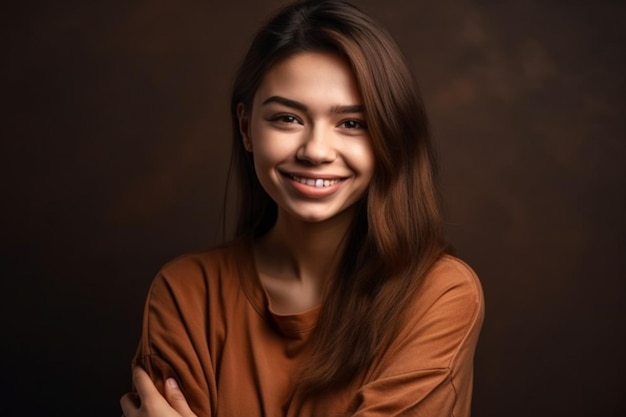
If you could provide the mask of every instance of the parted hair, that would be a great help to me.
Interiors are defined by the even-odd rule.
[[[305,51],[338,53],[350,64],[363,99],[367,124],[375,157],[374,174],[367,192],[360,201],[336,273],[326,290],[318,324],[312,336],[312,355],[302,372],[299,382],[303,390],[312,395],[343,386],[355,380],[395,336],[407,306],[412,303],[423,277],[446,249],[436,184],[436,163],[423,104],[412,75],[395,41],[377,22],[351,4],[334,0],[296,2],[284,7],[258,31],[236,75],[231,100],[232,129],[233,133],[232,170],[236,177],[239,195],[236,235],[243,238],[255,238],[267,232],[276,221],[277,207],[256,178],[252,156],[244,147],[239,127],[237,107],[242,104],[249,113],[254,96],[266,73],[279,61]]]

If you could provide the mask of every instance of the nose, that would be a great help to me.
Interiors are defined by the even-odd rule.
[[[318,127],[314,127],[304,132],[304,136],[301,144],[296,153],[296,157],[299,161],[303,161],[313,165],[318,165],[334,161],[336,157],[336,150],[334,145],[333,134],[324,128]]]

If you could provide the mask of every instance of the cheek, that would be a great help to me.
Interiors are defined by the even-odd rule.
[[[278,141],[260,137],[259,140],[253,141],[253,156],[255,164],[258,168],[268,168],[286,159],[289,154],[288,148]]]
[[[373,149],[369,141],[367,142],[356,143],[352,145],[350,152],[353,168],[362,175],[372,177],[375,165],[375,158]]]
[[[277,180],[278,174],[277,168],[292,157],[292,153],[288,145],[288,141],[279,139],[274,135],[265,136],[259,135],[253,139],[253,152],[254,168],[257,176],[265,188]]]
[[[278,162],[286,157],[290,153],[289,145],[290,141],[288,136],[272,130],[265,126],[263,122],[259,120],[253,120],[251,127],[250,133],[253,151],[253,157],[256,164],[264,166],[273,163]]]

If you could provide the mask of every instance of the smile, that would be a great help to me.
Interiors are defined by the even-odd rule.
[[[302,177],[290,174],[289,173],[289,177],[293,180],[305,185],[318,188],[330,187],[331,186],[337,184],[343,180],[339,179],[319,179]]]

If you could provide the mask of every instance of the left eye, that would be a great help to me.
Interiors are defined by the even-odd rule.
[[[342,121],[341,126],[348,129],[362,129],[366,128],[366,124],[362,121],[353,119],[350,120]]]

